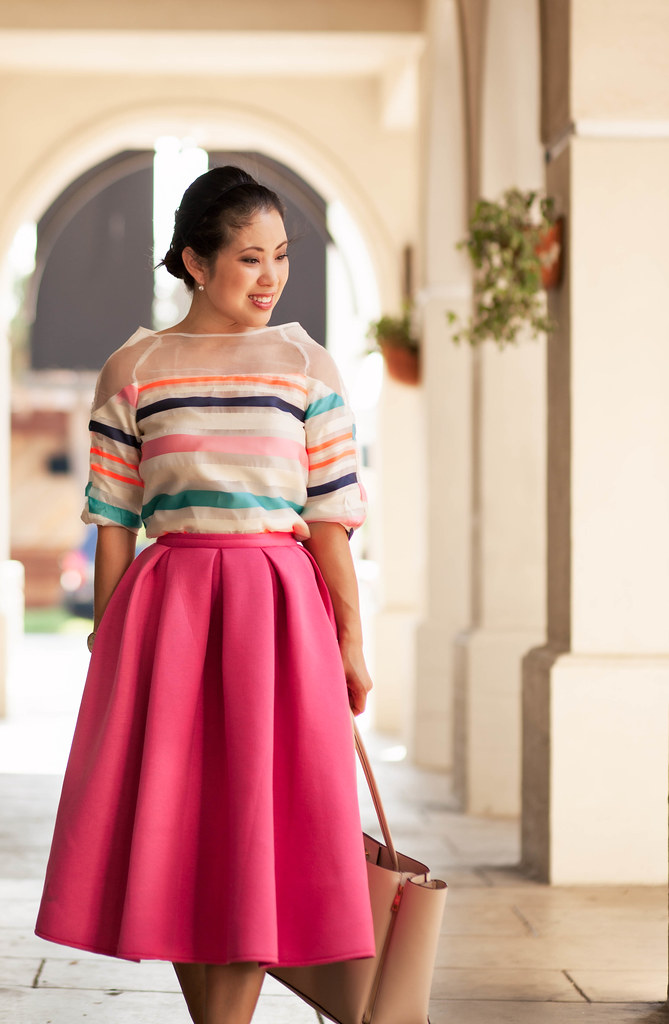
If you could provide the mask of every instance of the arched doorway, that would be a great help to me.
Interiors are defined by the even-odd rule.
[[[108,356],[140,324],[150,325],[153,295],[152,247],[153,151],[128,151],[117,154],[79,176],[52,204],[37,223],[36,264],[28,299],[28,317],[33,317],[30,338],[30,366],[35,370],[98,370]]]
[[[127,151],[116,155],[89,170],[72,182],[42,216],[37,226],[36,264],[27,299],[27,319],[31,321],[29,363],[33,370],[98,370],[109,354],[140,325],[151,326],[154,283],[152,263],[153,151]],[[291,274],[275,318],[288,322],[298,319],[312,337],[326,345],[326,246],[332,242],[326,223],[327,204],[315,189],[283,163],[258,153],[210,152],[209,167],[239,164],[281,195],[287,207],[287,229],[291,242]]]
[[[68,135],[59,146],[52,145],[32,167],[13,196],[0,223],[0,292],[10,285],[5,256],[17,228],[27,220],[39,220],[60,192],[90,168],[134,147],[147,150],[161,136],[169,133],[192,137],[195,123],[198,137],[209,150],[260,153],[289,167],[346,216],[339,216],[332,234],[340,250],[350,291],[357,290],[355,301],[358,319],[355,332],[336,331],[345,342],[337,346],[337,358],[353,347],[365,351],[364,324],[379,313],[379,293],[381,285],[385,303],[394,304],[398,299],[394,273],[395,252],[392,238],[367,201],[363,183],[317,140],[310,138],[301,125],[269,118],[260,110],[237,110],[204,98],[199,104],[163,101],[157,104],[117,111]],[[0,504],[0,573],[2,577],[4,598],[0,613],[0,628],[19,621],[20,590],[9,561],[9,500]],[[2,373],[6,386],[0,388],[0,492],[9,497],[9,372]],[[4,320],[0,334],[0,355],[8,372],[7,324]],[[341,245],[340,227],[347,220],[355,228],[346,245]],[[0,692],[3,688],[7,662],[6,648],[0,651]]]
[[[33,319],[28,346],[29,379],[17,381],[21,409],[12,416],[12,555],[26,566],[26,606],[47,606],[60,599],[59,580],[61,558],[81,530],[74,506],[84,486],[87,469],[87,435],[85,424],[93,377],[111,353],[140,326],[164,326],[154,322],[154,183],[154,151],[125,151],[106,160],[77,177],[51,205],[38,222],[36,265],[29,290],[27,320]],[[319,342],[326,344],[326,245],[331,241],[326,224],[326,203],[314,189],[281,162],[256,153],[209,153],[209,166],[231,163],[243,166],[285,198],[288,235],[296,241],[291,247],[292,274],[275,318],[280,321],[298,320]],[[174,282],[187,307],[188,299],[183,285]],[[36,488],[50,499],[46,502],[35,501]],[[62,507],[62,517],[53,516]]]

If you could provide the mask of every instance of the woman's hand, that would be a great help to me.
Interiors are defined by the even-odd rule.
[[[373,685],[372,681],[366,666],[361,643],[354,643],[340,640],[340,649],[349,696],[349,703],[354,715],[360,715],[365,709],[368,694]]]

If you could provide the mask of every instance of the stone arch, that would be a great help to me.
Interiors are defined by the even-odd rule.
[[[223,103],[204,97],[185,102],[179,96],[142,104],[127,104],[106,115],[83,122],[40,157],[25,174],[19,186],[6,196],[6,214],[0,221],[0,300],[10,286],[7,253],[18,228],[28,220],[37,220],[68,184],[92,167],[127,149],[143,149],[161,135],[193,137],[207,149],[235,149],[262,152],[293,169],[329,202],[340,200],[347,208],[366,247],[375,274],[382,303],[392,308],[399,300],[399,284],[396,280],[395,242],[382,220],[375,214],[360,180],[322,139],[308,135],[302,125],[247,105]],[[18,564],[9,561],[9,461],[10,363],[5,305],[0,301],[0,590],[4,596],[0,605],[0,717],[4,712],[4,692],[11,637],[16,630],[22,604],[21,577]]]
[[[9,198],[7,215],[0,225],[0,264],[4,264],[4,257],[18,227],[27,220],[38,218],[73,179],[122,150],[132,148],[144,148],[160,135],[195,137],[200,145],[209,149],[236,149],[262,152],[294,169],[328,201],[341,200],[350,212],[368,249],[384,302],[391,304],[396,298],[394,243],[381,220],[375,216],[359,183],[336,154],[319,139],[309,137],[301,126],[286,119],[280,120],[257,108],[217,103],[208,98],[197,102],[161,101],[154,104],[121,108],[109,117],[84,124],[48,154],[26,175],[20,188]],[[0,270],[0,289],[4,275]]]

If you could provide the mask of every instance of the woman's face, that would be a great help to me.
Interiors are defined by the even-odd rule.
[[[262,327],[266,325],[288,279],[287,237],[282,219],[277,210],[259,211],[247,225],[238,230],[229,245],[220,251],[211,269],[204,272],[204,293],[195,292],[199,299],[210,307],[206,312],[229,329],[236,330]]]

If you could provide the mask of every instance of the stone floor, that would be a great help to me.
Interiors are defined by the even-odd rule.
[[[518,859],[518,824],[467,817],[456,812],[447,776],[419,771],[406,763],[392,741],[368,733],[368,744],[398,848],[429,863],[434,874],[450,884],[434,979],[430,1018],[433,1024],[666,1024],[667,950],[666,890],[623,887],[551,888],[529,881],[514,867]],[[32,930],[64,762],[86,661],[80,636],[28,637],[16,663],[10,699],[10,718],[0,725],[0,1021],[9,1024],[136,1024],[140,1023],[187,1024],[188,1018],[169,965],[158,963],[128,964],[49,944],[35,937]],[[315,1024],[314,1012],[268,978],[254,1020],[261,1024]],[[362,795],[364,827],[373,828],[373,812],[364,791]]]

